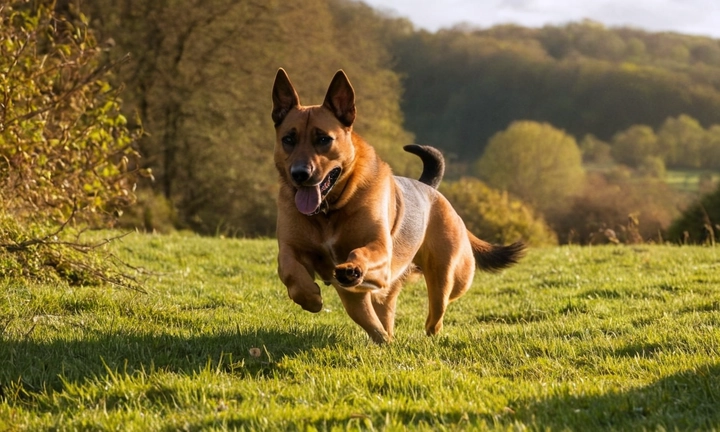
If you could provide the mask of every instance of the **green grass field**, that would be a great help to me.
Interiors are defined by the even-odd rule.
[[[325,310],[315,315],[303,311],[289,299],[275,272],[276,243],[272,240],[239,240],[133,234],[110,246],[126,261],[145,270],[146,293],[108,287],[44,286],[17,280],[3,281],[0,308],[0,430],[524,430],[720,430],[720,251],[716,248],[663,246],[565,247],[532,250],[518,266],[498,274],[477,274],[472,290],[448,309],[443,334],[430,339],[423,334],[426,298],[422,281],[408,285],[400,297],[395,343],[376,347],[346,315],[334,291],[324,288]]]

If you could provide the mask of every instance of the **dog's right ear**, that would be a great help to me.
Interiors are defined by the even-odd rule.
[[[272,113],[272,118],[276,127],[280,125],[291,109],[299,106],[300,104],[298,95],[291,82],[287,74],[283,68],[279,68],[277,72],[272,91],[273,108]]]

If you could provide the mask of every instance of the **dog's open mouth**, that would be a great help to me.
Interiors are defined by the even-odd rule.
[[[296,206],[301,213],[308,215],[313,215],[319,213],[322,209],[324,201],[338,179],[342,171],[340,167],[336,167],[327,175],[319,185],[313,186],[304,186],[298,187],[295,197]]]

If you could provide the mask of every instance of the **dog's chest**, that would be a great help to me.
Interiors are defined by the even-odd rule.
[[[314,235],[310,236],[314,239],[308,242],[314,245],[310,251],[315,272],[323,281],[328,282],[332,280],[334,267],[346,261],[349,253],[356,246],[352,245],[344,235],[342,229],[336,229],[331,220],[319,226],[315,226]]]
[[[335,234],[325,238],[321,245],[321,249],[324,256],[329,265],[334,266],[342,262],[338,258],[340,255],[337,246],[339,239],[339,235]]]

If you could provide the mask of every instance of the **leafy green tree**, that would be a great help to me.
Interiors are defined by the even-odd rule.
[[[405,91],[403,105],[408,127],[421,142],[435,145],[462,161],[473,160],[481,155],[489,138],[515,120],[524,119],[550,123],[576,136],[591,134],[607,142],[614,134],[637,124],[645,124],[657,130],[668,117],[686,113],[705,125],[720,124],[720,69],[712,59],[719,45],[711,38],[665,33],[652,33],[630,28],[609,29],[587,21],[558,27],[547,26],[537,30],[508,25],[479,30],[464,26],[434,33],[399,31],[391,38],[392,51],[397,57],[396,70],[404,74]]]
[[[571,24],[569,27],[573,29],[574,37],[574,42],[580,52],[588,56],[615,61],[620,60],[625,53],[627,48],[624,40],[616,33],[605,28],[601,23],[586,20],[578,24]]]
[[[627,39],[626,46],[628,58],[633,61],[638,62],[643,60],[646,56],[646,46],[644,42],[640,38],[636,37],[631,37]]]
[[[549,124],[530,121],[518,121],[512,123],[507,130],[498,133],[491,138],[483,155],[476,164],[476,174],[492,187],[502,190],[506,190],[548,215],[562,210],[563,205],[583,187],[584,171],[582,167],[580,151],[574,138]]]
[[[613,136],[611,153],[615,161],[633,167],[638,167],[649,157],[657,155],[659,152],[658,139],[651,127],[644,125],[634,125],[628,129],[618,133]]]
[[[709,40],[696,44],[690,49],[692,60],[695,62],[703,63],[710,66],[720,66],[720,45]]]
[[[208,234],[250,235],[271,235],[275,228],[276,172],[272,161],[273,127],[270,117],[272,81],[278,66],[288,70],[304,104],[320,104],[333,73],[342,68],[348,73],[357,92],[358,120],[355,127],[399,173],[405,173],[408,166],[416,166],[418,162],[402,153],[402,146],[413,141],[413,136],[404,130],[399,101],[401,89],[399,76],[388,68],[392,59],[379,40],[383,31],[378,17],[368,6],[348,1],[312,0],[300,2],[283,2],[260,0],[241,0],[149,2],[133,0],[83,0],[83,4],[106,38],[114,40],[116,53],[130,52],[133,58],[121,75],[132,93],[131,108],[138,109],[148,133],[141,142],[141,149],[157,180],[149,186],[174,208],[178,225]]]
[[[701,150],[706,137],[706,131],[697,120],[685,114],[676,117],[668,117],[657,132],[659,151],[664,158],[668,166],[672,167],[689,168],[700,168],[703,162],[704,157]]]
[[[521,239],[534,246],[557,245],[556,235],[540,216],[537,216],[529,206],[516,199],[509,197],[508,193],[499,191],[491,188],[478,179],[467,177],[456,181],[442,183],[439,189],[450,202],[461,217],[470,231],[481,238],[496,243],[509,243]]]
[[[611,163],[613,160],[611,154],[611,145],[591,134],[586,134],[581,141],[579,145],[582,155],[583,163],[606,164]]]
[[[703,142],[701,150],[702,160],[702,167],[707,169],[720,170],[720,125],[713,125],[708,129]]]
[[[666,173],[666,169],[664,161],[660,157],[656,156],[647,156],[643,160],[638,167],[638,170],[643,176],[661,179],[665,177]]]

